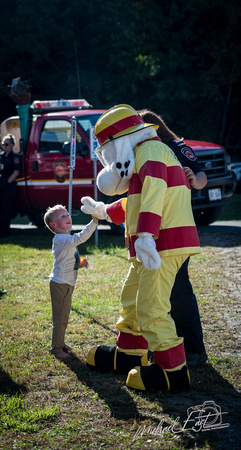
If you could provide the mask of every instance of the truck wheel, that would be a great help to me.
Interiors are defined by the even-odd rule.
[[[218,206],[216,207],[211,207],[204,210],[197,210],[193,211],[195,222],[197,226],[205,226],[210,224],[216,221],[219,217],[222,211],[222,206]]]
[[[36,209],[32,209],[27,212],[27,215],[31,223],[39,228],[44,228],[45,226],[43,218],[45,211],[46,210]]]

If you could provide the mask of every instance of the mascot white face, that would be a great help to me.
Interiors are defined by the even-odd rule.
[[[120,195],[128,191],[129,187],[129,182],[134,172],[135,161],[134,150],[135,146],[140,142],[151,136],[156,135],[156,130],[151,126],[147,128],[143,128],[133,133],[125,135],[109,141],[101,147],[100,151],[95,152],[104,167],[98,175],[97,180],[97,186],[101,192],[109,196]]]

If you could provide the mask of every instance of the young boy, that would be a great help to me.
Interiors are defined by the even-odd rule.
[[[47,209],[44,217],[44,221],[46,225],[55,235],[53,239],[52,251],[54,260],[53,268],[50,277],[50,289],[52,308],[53,329],[52,332],[52,346],[51,353],[55,355],[57,359],[65,360],[71,357],[66,352],[73,349],[64,343],[65,332],[68,322],[70,311],[72,297],[77,276],[77,269],[84,267],[88,267],[88,261],[80,262],[79,252],[76,246],[88,240],[97,227],[98,219],[92,217],[93,220],[79,233],[69,234],[72,227],[72,220],[64,206],[59,204]]]

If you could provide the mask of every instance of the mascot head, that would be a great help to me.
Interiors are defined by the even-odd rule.
[[[134,154],[134,147],[140,142],[150,136],[157,135],[154,128],[158,128],[158,126],[146,124],[140,115],[130,106],[125,104],[120,104],[106,111],[98,120],[95,126],[95,133],[100,145],[96,153],[104,168],[98,175],[97,180],[97,185],[100,191],[107,195],[120,195],[127,191],[129,187],[129,181],[133,174],[135,161]]]

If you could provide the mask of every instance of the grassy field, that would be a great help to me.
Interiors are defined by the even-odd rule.
[[[75,349],[70,362],[62,364],[49,353],[51,338],[51,307],[49,295],[48,277],[52,267],[51,240],[53,235],[47,230],[15,230],[9,239],[0,246],[1,274],[1,284],[8,292],[0,298],[0,327],[1,331],[0,368],[0,449],[114,449],[241,449],[241,417],[240,319],[241,305],[240,278],[241,274],[241,236],[237,234],[211,233],[200,231],[201,254],[191,259],[190,276],[199,304],[206,347],[209,359],[201,368],[191,370],[192,387],[190,391],[175,396],[168,392],[142,393],[129,390],[125,384],[125,376],[109,373],[105,375],[90,371],[85,364],[87,354],[92,345],[101,344],[114,345],[117,335],[115,326],[120,310],[120,291],[128,270],[127,251],[122,237],[113,236],[107,231],[99,232],[99,248],[94,247],[94,237],[79,247],[81,255],[88,255],[93,264],[93,269],[80,269],[72,304],[70,319],[65,341]],[[186,424],[189,409],[210,411],[210,402],[217,404],[212,426],[205,432],[205,421],[202,417]]]

